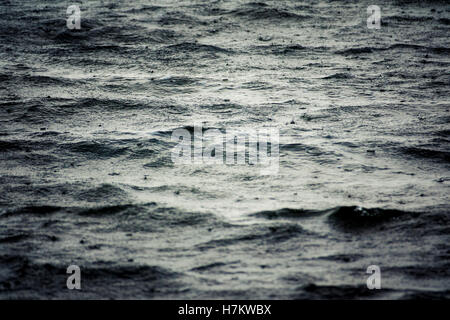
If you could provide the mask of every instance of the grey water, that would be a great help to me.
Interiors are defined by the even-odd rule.
[[[1,0],[0,11],[0,299],[414,299],[421,298],[448,299],[450,295],[450,160],[450,7],[447,1],[376,1],[381,10],[381,29],[367,28],[367,8],[372,1],[292,1],[197,0],[73,1],[81,9],[81,30],[67,29],[67,1]],[[175,165],[171,158],[171,133],[178,128],[191,128],[195,123],[218,130],[272,128],[279,129],[279,173],[263,176],[251,165]],[[381,290],[368,290],[366,269],[373,264],[381,268]],[[80,266],[82,290],[67,290],[68,265]]]

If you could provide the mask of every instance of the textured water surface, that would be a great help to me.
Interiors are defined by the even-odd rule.
[[[77,1],[82,11],[81,30],[66,29],[67,1],[1,0],[0,9],[0,298],[166,298],[363,299],[448,298],[450,289],[449,258],[450,165],[449,34],[450,8],[446,1],[378,1],[382,14],[381,30],[368,29],[366,24],[368,1],[128,1]],[[171,159],[171,131],[200,123],[206,128],[226,129],[278,128],[280,133],[280,167],[278,175],[262,175],[251,165],[175,165]],[[82,291],[66,290],[66,268],[73,263],[82,268]],[[367,290],[368,265],[379,265],[382,273],[382,290]]]

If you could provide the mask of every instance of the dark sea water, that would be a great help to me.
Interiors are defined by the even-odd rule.
[[[81,31],[66,28],[68,1],[0,0],[0,298],[63,299],[143,299],[397,299],[450,297],[450,98],[450,5],[445,1],[226,1],[108,1],[72,1],[81,8]],[[200,121],[205,127],[218,129],[276,127],[280,133],[280,165],[278,175],[261,175],[251,165],[176,165],[171,161],[172,130],[191,127]],[[66,289],[66,268],[73,264],[81,267],[82,291]],[[379,4],[382,16],[381,29],[367,29],[367,6]],[[381,270],[381,290],[368,290],[366,268],[377,264]]]

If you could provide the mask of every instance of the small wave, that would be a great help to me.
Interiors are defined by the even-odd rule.
[[[112,99],[90,98],[81,98],[83,99],[70,100],[70,102],[65,109],[72,110],[78,110],[82,108],[90,109],[97,108],[103,111],[106,110],[121,110],[128,109],[128,110],[149,108],[150,106],[146,103],[140,101],[136,101],[131,99]]]
[[[283,208],[283,209],[268,211],[263,211],[251,214],[251,216],[261,217],[264,218],[268,219],[291,218],[307,218],[312,217],[319,216],[325,213],[324,211],[313,210],[295,209],[287,208]]]
[[[354,76],[348,73],[334,73],[336,74],[329,75],[322,78],[323,79],[350,79],[354,78]]]
[[[153,296],[157,288],[177,278],[179,274],[169,269],[155,265],[123,264],[99,261],[94,265],[91,264],[82,266],[83,279],[85,279],[83,291],[87,293],[95,293],[104,297],[123,297],[122,291],[125,285],[124,281],[128,279],[133,279],[131,286],[136,287],[136,283],[140,283],[144,285],[139,286],[139,294],[144,295],[149,297]],[[33,293],[37,287],[42,287],[44,283],[47,290],[51,290],[51,297],[56,297],[61,287],[61,283],[65,283],[67,276],[67,265],[52,263],[44,263],[36,262],[26,256],[18,255],[9,255],[5,254],[0,256],[0,268],[2,272],[0,279],[0,292],[2,295],[7,293],[9,298],[17,293],[21,293],[20,297],[24,298],[23,294],[23,290],[27,290],[26,297],[30,296],[34,297]],[[114,288],[115,284],[119,284],[117,288]],[[175,282],[170,284],[175,287]]]
[[[232,15],[238,17],[244,17],[253,20],[284,20],[288,19],[293,20],[303,20],[310,17],[306,16],[302,16],[289,11],[284,9],[272,8],[267,6],[253,5],[249,6],[245,6],[245,7],[233,10],[228,13]]]
[[[215,262],[217,263],[212,263],[205,265],[204,265],[197,267],[191,269],[191,271],[198,271],[202,272],[203,271],[207,271],[211,269],[213,269],[227,265],[226,263],[220,262]]]
[[[175,40],[181,37],[181,35],[173,30],[167,29],[155,29],[148,32],[148,35],[151,41],[159,43],[165,43],[169,40]]]
[[[360,54],[371,53],[375,50],[380,50],[380,49],[372,47],[353,47],[355,48],[350,48],[336,51],[335,53],[339,54],[350,55]]]
[[[78,215],[84,216],[95,217],[100,217],[109,215],[126,214],[132,214],[138,212],[139,208],[138,206],[127,204],[123,204],[125,205],[115,205],[103,206],[91,208],[83,209],[84,208],[78,209]]]
[[[445,262],[433,265],[423,265],[401,266],[390,266],[386,267],[383,271],[393,274],[397,273],[398,274],[416,279],[427,279],[425,280],[437,279],[450,278],[450,271],[449,267],[450,265],[447,261]]]
[[[332,255],[320,257],[319,257],[315,259],[324,260],[329,260],[331,261],[348,263],[354,262],[364,257],[362,255],[354,254],[338,254],[336,255]]]
[[[25,145],[19,141],[1,141],[0,139],[0,152],[20,151],[30,150],[29,149],[29,144]]]
[[[357,206],[348,206],[346,207],[339,207],[332,210],[328,216],[328,221],[334,226],[344,229],[349,229],[368,228],[391,221],[404,216],[418,215],[416,213],[406,212],[401,210],[387,209],[373,208],[369,209]]]
[[[174,167],[174,163],[173,162],[169,156],[160,156],[158,159],[154,160],[143,165],[144,168],[170,168]]]
[[[185,14],[181,12],[168,12],[158,19],[158,23],[163,26],[176,25],[189,25],[193,26],[202,25],[206,25],[206,22],[204,22],[192,16]]]
[[[266,90],[271,89],[274,87],[269,82],[259,81],[252,81],[244,83],[240,86],[240,88],[252,90]]]
[[[303,51],[309,49],[307,47],[299,45],[290,45],[288,46],[282,46],[279,50],[275,50],[275,53],[279,53],[284,54],[294,53],[299,51]]]
[[[121,147],[120,142],[116,143],[108,140],[109,141],[84,141],[73,143],[68,143],[59,145],[61,149],[66,150],[77,155],[76,157],[83,156],[89,159],[104,159],[118,157],[123,155],[130,149],[127,147]]]
[[[16,121],[34,124],[47,124],[57,117],[63,117],[67,116],[72,115],[77,111],[69,108],[45,105],[43,100],[35,102],[34,101],[27,103],[23,106],[25,110],[21,115],[16,118]]]
[[[66,23],[67,23],[65,19],[50,19],[44,20],[39,23],[40,27],[40,35],[45,38],[49,38],[58,42],[71,42],[75,43],[81,40],[85,40],[89,38],[91,30],[102,26],[100,20],[95,20],[86,18],[82,20],[82,28],[79,30],[70,30],[66,27]]]
[[[110,43],[108,44],[100,44],[86,43],[77,47],[78,50],[82,52],[96,52],[100,51],[111,52],[122,54],[127,53],[128,49],[128,47]]]
[[[151,85],[152,83],[151,89],[155,92],[162,94],[178,94],[189,93],[194,92],[200,88],[198,84],[200,79],[197,79],[185,76],[167,76],[160,78],[151,78]]]
[[[93,202],[100,202],[106,201],[113,202],[124,201],[127,197],[127,192],[116,186],[109,184],[101,184],[103,185],[79,192],[76,196],[76,198],[82,201]]]
[[[450,54],[450,48],[444,47],[435,47],[404,43],[398,43],[385,47],[353,47],[345,49],[335,51],[336,54],[349,55],[366,54],[375,52],[379,51],[400,50],[404,49],[407,50],[416,50],[427,51],[439,54]]]
[[[262,45],[252,46],[251,51],[256,53],[265,55],[271,53],[277,55],[294,55],[305,52],[309,54],[313,51],[319,51],[325,49],[322,47],[309,47],[298,44],[285,45],[273,44],[268,45]]]
[[[127,13],[145,13],[158,11],[162,9],[164,9],[164,7],[152,5],[145,5],[139,8],[134,8],[124,11]]]
[[[14,243],[22,241],[29,238],[30,236],[30,235],[25,233],[21,233],[19,234],[15,234],[3,237],[0,237],[0,243],[4,243],[2,244],[9,243]]]
[[[152,79],[151,82],[157,85],[164,86],[186,86],[196,84],[197,80],[193,78],[182,76],[168,76],[170,77],[165,77],[157,79]]]
[[[367,298],[371,297],[375,298],[385,294],[389,292],[390,290],[386,288],[382,290],[368,290],[366,285],[352,286],[348,285],[338,286],[322,285],[318,285],[311,283],[300,288],[302,292],[295,297],[297,299],[340,299],[338,300],[347,299],[356,299]]]
[[[228,114],[242,112],[240,111],[244,108],[242,105],[234,103],[219,103],[215,104],[207,104],[199,106],[203,109],[207,109],[210,113]]]
[[[334,152],[330,151],[326,151],[318,147],[310,145],[308,145],[300,143],[291,143],[289,144],[280,144],[279,148],[281,152],[288,152],[292,153],[301,154],[312,155],[318,158],[313,159],[316,161],[318,160],[322,161],[324,156],[334,156],[338,155]]]
[[[408,156],[412,156],[416,158],[422,158],[446,162],[450,162],[450,152],[447,151],[435,150],[429,148],[419,147],[403,147],[400,149],[402,153]]]
[[[171,52],[180,53],[178,52],[193,53],[203,52],[216,53],[231,53],[231,51],[214,45],[210,45],[202,44],[195,42],[183,42],[178,44],[170,45],[168,46],[163,49],[158,50],[163,53]]]
[[[446,130],[441,130],[434,133],[436,135],[444,137],[450,137],[450,129]]]
[[[39,75],[24,75],[26,76],[22,76],[20,80],[17,80],[23,82],[26,86],[26,84],[39,85],[39,86],[44,85],[54,85],[67,86],[74,85],[75,83],[79,84],[83,84],[85,82],[83,81],[77,80],[75,81],[73,80],[60,77],[55,77]]]
[[[34,153],[29,153],[31,154],[17,155],[13,158],[22,164],[30,165],[35,167],[40,166],[47,167],[51,164],[60,164],[61,160],[61,158],[48,153],[44,154]]]
[[[102,219],[105,217],[111,217],[121,222],[117,226],[120,230],[124,230],[136,232],[140,231],[145,232],[166,232],[168,228],[173,228],[177,227],[182,228],[191,227],[208,226],[208,228],[220,228],[227,227],[230,225],[220,220],[212,214],[192,212],[186,211],[171,207],[159,206],[155,201],[143,204],[131,204],[127,203],[115,205],[111,205],[91,207],[77,207],[67,208],[72,212],[78,215],[97,219]],[[126,219],[127,223],[122,222]]]
[[[332,225],[339,227],[349,228],[368,227],[393,220],[405,216],[418,215],[418,213],[408,212],[399,210],[375,208],[369,209],[357,206],[342,206],[324,210],[314,210],[294,209],[286,208],[277,210],[257,212],[251,215],[268,219],[279,219],[286,218],[293,219],[312,218],[321,216],[325,216]]]
[[[44,205],[42,206],[27,206],[20,208],[9,210],[0,215],[1,218],[6,218],[12,216],[24,214],[39,215],[47,215],[55,213],[61,210],[62,209],[61,207],[53,206],[48,206]]]
[[[174,130],[179,129],[187,130],[191,135],[193,135],[195,130],[195,127],[191,125],[185,125],[178,128],[174,128],[169,130],[164,130],[153,132],[152,131],[152,135],[154,135],[164,137],[170,137],[172,134]],[[208,127],[202,126],[202,131],[203,133],[208,130],[212,129],[216,129],[220,130],[219,128],[215,127]]]
[[[62,134],[61,132],[53,131],[44,131],[42,132],[36,132],[31,134],[32,137],[42,138],[49,137],[54,137],[58,136]]]
[[[391,26],[389,25],[400,24],[407,24],[416,23],[429,22],[434,20],[434,18],[430,16],[422,16],[400,15],[394,15],[392,16],[383,16],[381,22],[382,25]]]
[[[311,235],[314,233],[307,231],[297,224],[280,224],[282,225],[267,226],[247,231],[244,235],[239,235],[232,237],[213,240],[198,245],[197,248],[201,250],[206,250],[224,246],[229,247],[227,246],[241,245],[246,242],[263,242],[266,244],[280,243],[299,236],[302,235]]]
[[[64,29],[55,34],[53,37],[54,40],[57,40],[61,42],[75,42],[75,40],[84,40],[88,39],[88,33],[86,32],[74,32],[70,30]]]
[[[106,277],[107,278],[127,278],[136,280],[147,281],[153,281],[158,280],[169,277],[173,277],[178,274],[168,269],[157,266],[145,265],[114,265],[112,266],[83,268],[83,276],[89,279],[102,278]]]
[[[428,51],[439,54],[449,54],[450,52],[450,48],[446,47],[442,47],[428,46],[420,45],[405,43],[398,43],[381,50],[405,49],[412,49],[417,50]]]

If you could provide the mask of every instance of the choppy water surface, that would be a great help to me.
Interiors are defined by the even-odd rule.
[[[450,104],[449,98],[450,6],[444,1],[379,1],[383,22],[380,30],[368,30],[366,25],[368,1],[134,1],[78,1],[82,12],[81,31],[71,31],[66,28],[67,1],[0,1],[0,159],[0,298],[228,298],[323,299],[449,297],[450,284],[449,263]],[[198,165],[175,166],[170,159],[172,130],[191,127],[196,123],[217,130],[274,127],[280,129],[280,166],[279,175],[260,175],[252,166]],[[82,269],[82,292],[66,290],[66,267],[74,263]],[[368,290],[366,268],[373,264],[381,266],[382,290]]]

